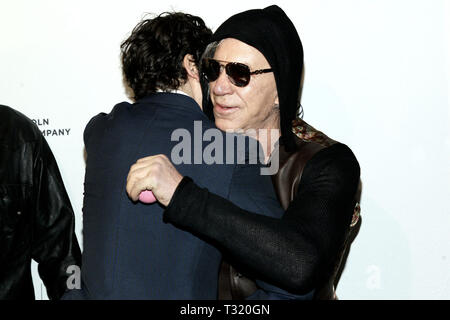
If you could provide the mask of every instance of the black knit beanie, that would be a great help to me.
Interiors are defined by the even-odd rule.
[[[212,42],[219,41],[228,38],[233,38],[241,41],[257,49],[263,54],[273,70],[277,87],[280,109],[281,141],[289,151],[295,149],[291,122],[296,116],[299,106],[298,102],[301,77],[303,65],[303,50],[301,41],[293,23],[281,8],[275,5],[262,9],[254,9],[239,13],[231,17],[221,24],[213,35]]]

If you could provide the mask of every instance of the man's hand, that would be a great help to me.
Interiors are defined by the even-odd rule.
[[[128,196],[134,201],[137,201],[141,192],[147,190],[151,190],[158,201],[165,206],[168,205],[178,185],[183,178],[164,154],[154,156],[146,157],[138,160],[135,164],[131,166],[130,170],[127,177],[127,184],[126,188]]]

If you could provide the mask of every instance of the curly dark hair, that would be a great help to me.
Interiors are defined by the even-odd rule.
[[[180,87],[187,79],[187,74],[182,64],[185,54],[191,54],[198,67],[200,58],[212,35],[211,31],[200,17],[180,12],[165,12],[152,19],[145,19],[136,26],[129,37],[121,45],[121,56],[124,79],[133,92],[135,101],[155,92],[159,89],[164,91]]]

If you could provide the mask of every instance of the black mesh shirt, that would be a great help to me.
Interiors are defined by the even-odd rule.
[[[310,159],[305,166],[296,196],[280,219],[274,218],[243,210],[229,201],[197,186],[189,177],[184,177],[175,192],[170,203],[164,213],[165,221],[202,237],[218,246],[233,264],[246,271],[246,275],[261,280],[295,294],[304,294],[313,290],[332,273],[334,263],[341,248],[352,217],[355,193],[358,185],[360,174],[360,167],[353,153],[346,145],[338,143],[321,150]]]

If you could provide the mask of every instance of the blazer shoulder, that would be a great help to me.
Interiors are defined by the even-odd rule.
[[[104,127],[114,125],[115,122],[119,121],[123,124],[127,124],[127,121],[120,121],[122,120],[126,120],[127,116],[129,116],[129,111],[133,104],[126,102],[122,102],[115,105],[110,113],[101,112],[90,119],[86,126],[84,130],[84,134],[83,135],[85,144],[88,142],[90,137],[99,130],[104,130]]]

